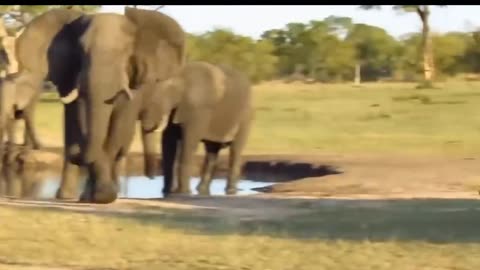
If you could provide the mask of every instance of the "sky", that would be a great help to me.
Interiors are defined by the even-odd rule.
[[[246,5],[168,5],[160,10],[178,21],[186,32],[197,34],[212,30],[219,27],[231,29],[238,34],[259,38],[264,31],[276,28],[281,28],[291,22],[300,22],[307,23],[311,20],[321,20],[331,15],[351,17],[355,23],[364,23],[384,28],[387,32],[396,37],[421,30],[421,22],[416,13],[405,13],[392,10],[391,6],[383,6],[381,10],[362,10],[355,6],[315,5],[279,5],[275,6],[261,5],[252,6]],[[430,22],[432,31],[437,32],[460,31],[471,31],[480,27],[480,5],[451,5],[444,8],[432,6]],[[124,5],[102,5],[101,12],[108,12],[123,13]]]

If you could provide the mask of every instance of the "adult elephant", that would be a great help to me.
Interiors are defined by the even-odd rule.
[[[226,191],[227,194],[235,194],[237,183],[241,169],[241,155],[248,138],[253,115],[251,92],[251,83],[245,74],[229,66],[223,65],[213,65],[206,62],[189,62],[178,75],[158,84],[159,91],[156,91],[149,108],[145,113],[144,127],[153,126],[165,126],[162,136],[162,163],[165,182],[163,191],[166,196],[172,192],[182,194],[190,194],[190,180],[194,154],[200,141],[204,144],[206,153],[203,168],[201,174],[201,181],[197,188],[200,194],[209,195],[209,188],[217,162],[218,153],[222,148],[229,147],[230,152]],[[174,177],[174,166],[178,169],[178,177]]]
[[[46,78],[56,85],[65,109],[64,125],[65,157],[62,175],[62,183],[56,198],[71,198],[75,196],[74,192],[77,181],[79,165],[88,165],[90,179],[95,181],[91,192],[85,198],[95,203],[109,203],[117,198],[117,189],[112,174],[113,160],[108,156],[105,146],[123,135],[111,133],[111,125],[116,122],[122,122],[122,111],[137,92],[146,96],[154,91],[156,84],[171,77],[179,70],[185,59],[185,35],[183,30],[175,20],[159,12],[130,8],[126,7],[125,15],[102,13],[87,15],[64,9],[52,10],[38,17],[31,22],[19,38],[17,45],[19,62],[28,63],[37,67],[24,74],[34,82],[39,82]],[[153,131],[145,138],[153,141]],[[33,54],[28,52],[28,46],[33,46]],[[134,122],[125,128],[134,129]],[[153,153],[154,149],[146,149],[146,153]],[[146,147],[155,145],[146,142]]]

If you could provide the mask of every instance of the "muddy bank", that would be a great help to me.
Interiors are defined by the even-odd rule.
[[[298,156],[286,155],[244,155],[243,174],[242,178],[255,181],[270,182],[287,182],[303,178],[318,177],[334,174],[340,174],[341,170],[337,167],[323,163],[317,159]],[[60,172],[62,166],[63,156],[62,149],[58,148],[48,148],[44,150],[19,150],[16,157],[16,166],[27,169],[55,171]],[[143,175],[144,162],[142,153],[130,153],[123,164],[122,175],[130,176]],[[228,162],[228,155],[223,155],[219,157],[217,170],[214,177],[219,178],[224,178],[227,176]],[[195,160],[194,176],[199,176],[203,160],[203,155],[196,155]],[[161,162],[161,158],[158,154],[157,159],[158,168],[157,166],[158,176],[163,174],[160,166]]]
[[[427,157],[419,156],[397,156],[384,154],[370,155],[325,154],[312,156],[300,155],[244,155],[243,179],[259,182],[270,182],[275,184],[252,190],[284,197],[339,197],[343,198],[366,197],[411,198],[422,197],[476,197],[480,188],[479,171],[479,159],[474,157],[431,156]],[[19,164],[28,168],[32,168],[37,172],[53,172],[57,178],[61,171],[62,159],[62,150],[57,148],[40,151],[32,151],[17,156]],[[130,153],[121,174],[130,177],[143,175],[143,159],[141,153]],[[220,156],[218,169],[215,178],[225,178],[229,156]],[[196,156],[194,177],[198,176],[202,162],[202,156]],[[158,167],[158,175],[163,174]],[[157,165],[161,164],[159,155]]]

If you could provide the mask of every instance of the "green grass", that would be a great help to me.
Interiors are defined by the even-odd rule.
[[[477,255],[480,251],[480,225],[479,204],[474,201],[450,201],[421,200],[417,201],[386,201],[379,207],[372,203],[350,203],[333,206],[304,203],[295,205],[299,209],[309,208],[309,214],[298,214],[282,220],[242,220],[238,218],[212,215],[202,215],[199,210],[169,211],[165,210],[158,214],[104,214],[78,213],[49,209],[40,210],[0,206],[0,217],[2,224],[0,231],[0,266],[7,264],[9,270],[20,264],[43,266],[64,266],[93,269],[259,269],[385,269],[478,269],[480,262]]]
[[[281,152],[320,153],[324,152],[335,153],[343,152],[364,153],[447,154],[465,154],[478,153],[480,149],[479,133],[480,129],[480,116],[477,112],[480,101],[480,83],[451,82],[442,84],[440,89],[417,90],[414,84],[367,84],[360,88],[356,88],[349,85],[304,85],[266,84],[256,87],[257,120],[252,135],[248,150],[254,152]]]
[[[415,84],[389,83],[379,83],[365,84],[359,88],[346,84],[304,84],[296,83],[288,84],[271,82],[255,86],[254,91],[256,118],[246,152],[251,153],[340,153],[344,152],[357,153],[453,154],[464,155],[480,152],[480,115],[477,108],[480,103],[480,82],[456,82],[436,83],[441,89],[415,89]],[[53,94],[49,94],[39,106],[36,120],[42,140],[51,145],[61,146],[62,138],[62,109]],[[132,150],[141,150],[137,135]]]

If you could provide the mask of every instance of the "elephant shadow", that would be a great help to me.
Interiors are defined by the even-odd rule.
[[[166,200],[167,204],[139,204],[139,200],[122,202],[122,208],[113,207],[99,211],[93,208],[85,209],[73,209],[67,205],[58,205],[42,209],[46,211],[71,213],[76,212],[114,218],[120,220],[124,219],[130,223],[179,230],[186,233],[214,236],[234,235],[263,236],[279,239],[293,239],[302,241],[323,240],[331,241],[376,242],[399,242],[408,243],[414,241],[420,241],[430,243],[480,243],[480,233],[477,229],[480,225],[480,205],[478,199],[442,199],[438,198],[422,199],[384,199],[380,200],[316,198],[318,199],[242,196],[229,197],[176,199]],[[125,211],[124,207],[129,207],[135,211]]]

